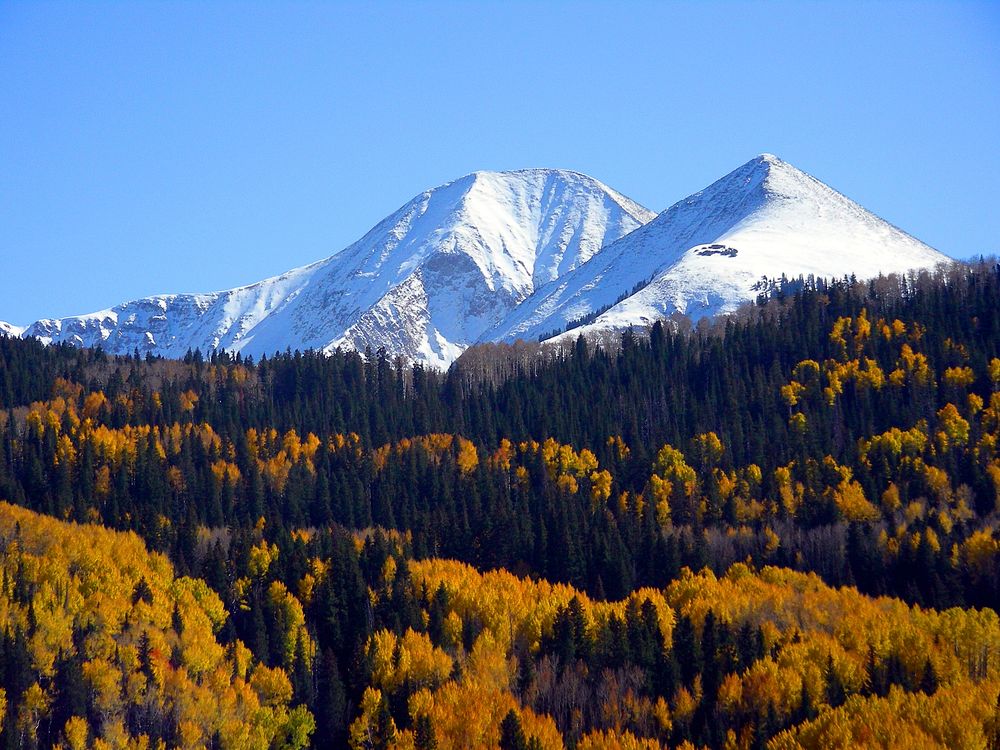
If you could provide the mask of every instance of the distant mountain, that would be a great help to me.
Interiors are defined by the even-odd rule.
[[[671,206],[652,221],[609,246],[581,266],[536,291],[502,323],[484,335],[484,342],[546,337],[579,323],[567,336],[646,325],[677,311],[696,319],[729,311],[756,298],[762,278],[810,276],[868,278],[891,272],[931,268],[950,259],[888,223],[816,179],[772,155],[764,153],[699,192]]]
[[[352,245],[332,257],[249,286],[215,293],[160,295],[126,303],[89,315],[39,320],[23,331],[47,342],[64,341],[83,346],[100,346],[112,353],[151,352],[178,358],[189,349],[239,351],[257,356],[287,349],[384,348],[390,354],[445,367],[487,330],[501,323],[535,289],[574,269],[607,245],[652,219],[655,214],[590,177],[569,171],[535,169],[503,173],[477,172],[417,196]]]
[[[23,334],[24,328],[13,325],[4,321],[0,321],[0,335],[19,337]]]

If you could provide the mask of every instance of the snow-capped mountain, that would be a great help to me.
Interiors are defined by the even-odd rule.
[[[756,297],[762,278],[809,276],[867,278],[890,272],[929,268],[950,259],[872,214],[823,183],[775,157],[765,153],[657,216],[592,178],[569,171],[477,172],[419,195],[344,250],[324,260],[248,286],[214,293],[153,296],[87,315],[37,321],[26,328],[0,323],[0,334],[102,347],[111,353],[152,352],[177,358],[190,349],[239,351],[257,356],[287,349],[385,348],[390,355],[446,367],[474,342],[567,337],[644,325],[677,311],[695,318],[727,312]]]
[[[6,336],[17,337],[21,336],[24,332],[24,328],[13,325],[4,321],[0,321],[0,335]]]
[[[871,278],[886,273],[933,267],[950,259],[888,223],[816,179],[772,155],[764,153],[699,192],[671,206],[652,221],[609,246],[581,266],[538,290],[502,323],[484,335],[483,341],[508,341],[518,338],[554,337],[568,326],[582,323],[564,336],[647,325],[676,311],[695,319],[729,311],[757,297],[757,283],[764,277],[799,276]]]
[[[574,172],[537,169],[503,173],[478,172],[419,195],[377,225],[355,244],[324,260],[246,287],[205,294],[160,295],[125,303],[98,313],[33,322],[23,333],[50,342],[66,341],[83,346],[101,346],[110,353],[152,352],[175,357],[197,347],[204,351],[220,348],[257,356],[287,349],[385,348],[388,353],[445,367],[487,330],[498,325],[536,289],[579,266],[603,248],[652,219],[655,214],[593,179]]]

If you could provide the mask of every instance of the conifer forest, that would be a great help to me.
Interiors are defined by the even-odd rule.
[[[194,351],[175,361],[0,336],[0,749],[287,748],[569,750],[910,748],[1000,748],[1000,264],[983,260],[933,273],[781,284],[739,313],[694,325],[677,317],[599,344],[582,338],[559,348],[528,342],[474,346],[445,372],[392,360],[383,351],[281,352],[257,359]]]

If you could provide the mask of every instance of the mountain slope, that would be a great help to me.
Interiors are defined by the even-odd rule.
[[[756,297],[755,285],[763,278],[808,276],[839,277],[853,274],[862,279],[894,271],[932,267],[949,259],[871,213],[818,180],[767,153],[757,157],[705,189],[671,206],[650,223],[602,250],[588,262],[536,292],[503,323],[483,338],[496,341],[538,337],[562,331],[567,325],[586,321],[570,335],[644,325],[677,311],[697,318],[731,310]]]
[[[697,318],[729,311],[756,297],[762,278],[809,276],[866,278],[889,272],[932,267],[948,259],[814,178],[766,153],[656,216],[590,177],[560,170],[526,170],[502,173],[478,172],[420,194],[339,254],[253,285],[215,293],[153,296],[87,315],[37,321],[25,329],[0,323],[0,331],[87,346],[100,346],[112,353],[152,352],[177,358],[190,349],[226,349],[256,356],[286,349],[385,348],[388,354],[445,367],[473,342],[549,338],[573,326],[568,336],[648,324],[675,311]]]
[[[389,353],[444,367],[488,329],[496,325],[537,288],[588,260],[599,250],[653,218],[653,213],[591,178],[573,172],[541,169],[502,173],[478,172],[417,196],[345,250],[322,261],[246,287],[206,294],[158,295],[87,315],[36,321],[24,333],[48,341],[66,341],[83,346],[100,346],[112,353],[150,352],[177,357],[194,348],[239,351],[257,356],[284,349],[385,348]]]
[[[22,335],[25,330],[21,327],[15,326],[4,321],[0,321],[0,335],[18,337]]]

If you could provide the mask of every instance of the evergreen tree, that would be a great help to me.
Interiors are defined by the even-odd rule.
[[[500,726],[500,740],[499,744],[500,750],[527,750],[528,744],[519,718],[512,708],[505,716]]]

